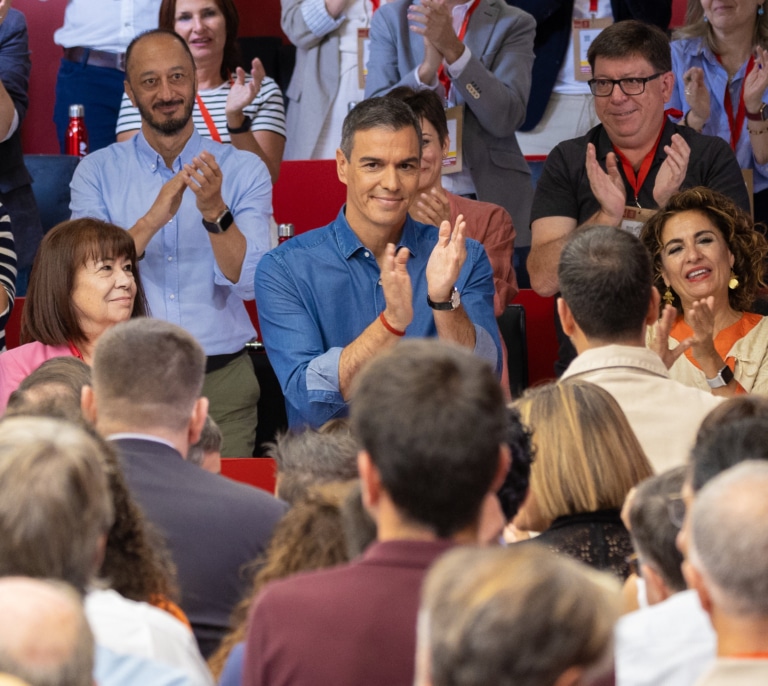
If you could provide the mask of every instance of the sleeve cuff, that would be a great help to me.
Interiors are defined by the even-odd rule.
[[[312,33],[319,37],[322,37],[331,32],[340,26],[346,18],[342,13],[338,19],[334,19],[327,11],[324,0],[304,0],[301,6],[301,11],[303,19]]]
[[[414,79],[419,88],[432,90],[436,90],[440,82],[436,75],[432,83],[426,84],[421,81],[418,74],[418,68],[416,68],[413,73]]]
[[[465,48],[461,56],[451,65],[446,65],[449,76],[453,79],[460,77],[470,60],[472,56],[470,49],[465,44]]]
[[[497,376],[500,375],[500,367],[499,350],[492,336],[481,326],[474,324],[476,339],[474,350],[474,354],[488,361],[496,372]]]

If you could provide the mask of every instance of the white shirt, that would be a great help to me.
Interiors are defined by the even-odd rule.
[[[119,654],[127,654],[145,657],[181,670],[189,677],[191,686],[213,686],[213,680],[190,629],[167,612],[146,603],[128,600],[113,590],[91,590],[85,597],[85,612],[97,643]]]
[[[616,625],[615,638],[616,686],[692,686],[716,658],[716,636],[707,615],[701,607],[696,591],[689,590],[675,594],[662,602],[623,616]]]
[[[707,392],[684,385],[671,379],[665,366],[656,353],[644,347],[617,345],[609,345],[584,351],[573,360],[561,378],[577,378],[594,383],[610,393],[619,404],[654,470],[659,473],[686,463],[700,425],[705,416],[723,400]]]
[[[69,0],[65,11],[64,24],[54,34],[54,43],[66,48],[79,46],[118,53],[125,51],[131,40],[144,31],[158,27],[158,12],[162,0]]]

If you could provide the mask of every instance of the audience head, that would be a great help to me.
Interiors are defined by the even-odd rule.
[[[101,562],[105,539],[114,517],[99,444],[81,428],[64,421],[37,417],[11,417],[0,422],[0,490],[4,495],[0,502],[0,576],[22,575],[39,578],[52,578],[68,582],[81,592],[85,591]]]
[[[374,129],[384,129],[394,133],[409,128],[413,129],[416,145],[420,152],[421,146],[422,134],[418,118],[406,104],[394,98],[386,97],[374,97],[359,102],[346,116],[343,123],[340,148],[347,162],[351,161],[356,134]]]
[[[710,20],[712,5],[708,6],[708,12],[705,11],[700,0],[688,0],[684,24],[673,33],[673,38],[694,38],[701,37],[705,39],[707,45],[714,54],[720,54],[722,49],[715,36]],[[754,31],[749,46],[759,45],[764,48],[768,47],[768,13],[755,11],[754,16]]]
[[[239,25],[239,16],[234,0],[214,0],[214,4],[218,11],[216,25],[212,30],[216,32],[215,39],[222,42],[222,50],[220,75],[223,81],[228,80],[240,64],[240,53],[237,41]],[[163,0],[160,6],[158,27],[163,30],[177,32],[188,44],[192,28],[192,18],[195,8],[201,6],[191,0]],[[219,20],[223,20],[223,26],[219,26]]]
[[[342,523],[344,530],[349,560],[360,556],[377,537],[377,528],[376,523],[365,508],[362,497],[361,483],[357,479],[353,484],[343,502],[341,508]]]
[[[18,388],[10,394],[5,416],[22,415],[51,416],[79,421],[81,417],[81,398],[82,388],[91,384],[91,368],[77,357],[64,356],[47,360],[21,382]]]
[[[688,300],[694,299],[696,294],[686,295],[684,282],[680,281],[675,268],[673,251],[680,243],[673,243],[671,248],[667,244],[684,230],[678,226],[690,219],[695,220],[693,231],[712,231],[716,241],[725,241],[721,257],[722,287],[727,292],[730,306],[737,311],[744,311],[750,308],[760,288],[764,287],[764,261],[768,251],[768,243],[763,235],[754,229],[754,223],[750,216],[726,196],[704,187],[699,187],[681,191],[673,195],[664,207],[645,224],[642,230],[641,239],[652,256],[655,284],[659,290],[665,291],[669,285],[674,298],[673,304],[682,312],[681,294]],[[738,277],[738,287],[728,288],[729,270]]]
[[[300,432],[288,431],[277,436],[276,441],[268,446],[267,455],[275,460],[277,468],[276,493],[284,501],[294,504],[304,497],[311,486],[324,483],[349,480],[357,478],[357,462],[358,444],[348,431],[335,431],[328,433],[308,429]]]
[[[477,525],[480,508],[486,495],[499,487],[509,463],[506,435],[508,422],[500,387],[490,366],[467,350],[435,340],[404,340],[372,361],[358,376],[351,400],[351,425],[362,448],[358,460],[366,506],[377,514],[381,505],[391,505],[402,520],[444,539]]]
[[[632,58],[640,58],[648,62],[655,72],[660,72],[664,73],[672,71],[671,52],[669,39],[665,32],[652,24],[636,20],[623,20],[615,23],[603,30],[590,44],[587,54],[588,61],[594,75],[596,63],[599,58],[610,61],[617,61]]]
[[[188,461],[199,466],[207,471],[218,474],[221,473],[221,451],[223,443],[223,436],[217,423],[212,419],[210,415],[207,415],[198,442],[190,446],[187,458]]]
[[[629,511],[630,528],[633,542],[641,567],[641,575],[646,582],[646,592],[650,603],[654,604],[673,594],[687,589],[681,567],[683,558],[676,545],[676,539],[679,534],[685,512],[685,506],[681,493],[686,474],[686,468],[682,466],[642,481],[635,491]]]
[[[202,348],[192,335],[175,325],[158,319],[143,319],[123,323],[110,329],[100,340],[94,353],[92,389],[84,389],[83,401],[86,414],[109,434],[119,430],[141,430],[148,433],[165,432],[188,434],[190,444],[197,442],[207,413],[207,400],[200,397],[205,371],[206,359]]]
[[[504,515],[509,522],[514,518],[525,499],[529,490],[531,467],[535,453],[532,443],[532,434],[521,421],[518,409],[514,407],[507,407],[507,413],[508,419],[507,440],[511,453],[511,464],[498,495]]]
[[[592,226],[575,232],[562,250],[558,271],[562,300],[557,303],[566,333],[571,335],[572,320],[589,340],[605,342],[644,341],[645,326],[649,319],[656,320],[658,295],[652,300],[652,271],[650,259],[644,245],[632,233],[605,226]]]
[[[517,404],[523,423],[532,429],[536,458],[532,466],[529,496],[515,519],[515,525],[522,530],[543,531],[558,517],[609,509],[620,509],[629,490],[653,472],[622,410],[611,395],[596,385],[581,380],[567,380],[530,389]]]
[[[764,526],[768,513],[768,463],[761,460],[744,462],[715,477],[697,495],[690,514],[691,521],[688,554],[688,574],[690,585],[697,588],[705,610],[731,616],[749,616],[768,621],[768,529]]]
[[[31,686],[93,686],[94,638],[86,618],[81,600],[75,591],[64,583],[21,577],[7,577],[0,579],[0,648],[0,673],[16,676]]]
[[[417,686],[552,686],[563,683],[586,683],[610,673],[612,666],[612,633],[619,611],[618,584],[608,576],[537,546],[508,548],[458,548],[441,557],[430,571],[423,587],[418,629]]]
[[[421,177],[418,190],[423,191],[429,190],[437,184],[442,174],[442,162],[448,151],[450,142],[448,126],[445,111],[441,97],[435,91],[428,89],[421,89],[415,90],[407,86],[400,86],[390,91],[386,97],[395,98],[407,104],[419,119],[422,134]]]
[[[94,343],[103,331],[117,322],[147,315],[146,301],[138,272],[135,244],[128,232],[117,226],[94,218],[81,218],[60,223],[47,233],[39,246],[32,269],[21,322],[21,342],[37,341],[49,345]]]

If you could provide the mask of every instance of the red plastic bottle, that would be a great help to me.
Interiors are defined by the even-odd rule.
[[[88,136],[84,120],[84,106],[79,104],[75,104],[69,106],[69,123],[66,138],[66,154],[83,158],[88,152]]]

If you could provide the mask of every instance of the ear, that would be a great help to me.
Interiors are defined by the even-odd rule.
[[[502,444],[499,446],[497,470],[488,493],[490,493],[495,495],[502,486],[511,466],[512,460],[510,447],[506,444]]]
[[[362,449],[357,456],[358,471],[360,476],[362,500],[366,510],[370,512],[374,511],[377,507],[380,501],[382,490],[380,473],[373,463],[369,453]]]
[[[556,680],[553,686],[577,686],[582,683],[582,678],[584,675],[584,667],[578,666],[571,666],[562,673]]]
[[[136,108],[136,99],[131,86],[127,78],[124,82],[124,88],[125,92],[129,98],[134,108]]]
[[[450,149],[450,136],[446,134],[446,136],[443,142],[442,149],[442,158],[446,158]]]
[[[81,411],[85,419],[90,423],[95,425],[97,418],[95,399],[92,386],[86,385],[81,388]]]
[[[682,567],[682,571],[688,587],[696,591],[699,597],[702,608],[707,614],[711,616],[713,608],[712,597],[706,585],[704,578],[698,569],[690,562],[690,561],[684,560]]]
[[[349,162],[340,147],[336,151],[337,171],[337,175],[339,180],[345,185],[347,185],[347,175]]]
[[[675,79],[674,73],[670,71],[665,73],[660,77],[663,102],[666,103],[670,100],[673,92]]]
[[[645,324],[648,326],[652,326],[659,320],[659,312],[661,297],[658,289],[654,286],[651,291],[651,296],[645,320]]]
[[[570,338],[575,333],[577,325],[570,309],[564,298],[560,297],[556,300],[557,310],[564,333]]]
[[[187,432],[188,443],[190,446],[196,444],[199,440],[208,414],[209,402],[208,398],[204,397],[199,397],[195,403],[193,409],[190,419]]]
[[[641,566],[641,574],[646,584],[646,593],[649,604],[652,605],[659,603],[668,598],[671,594],[668,589],[661,576],[649,565],[643,563]]]

